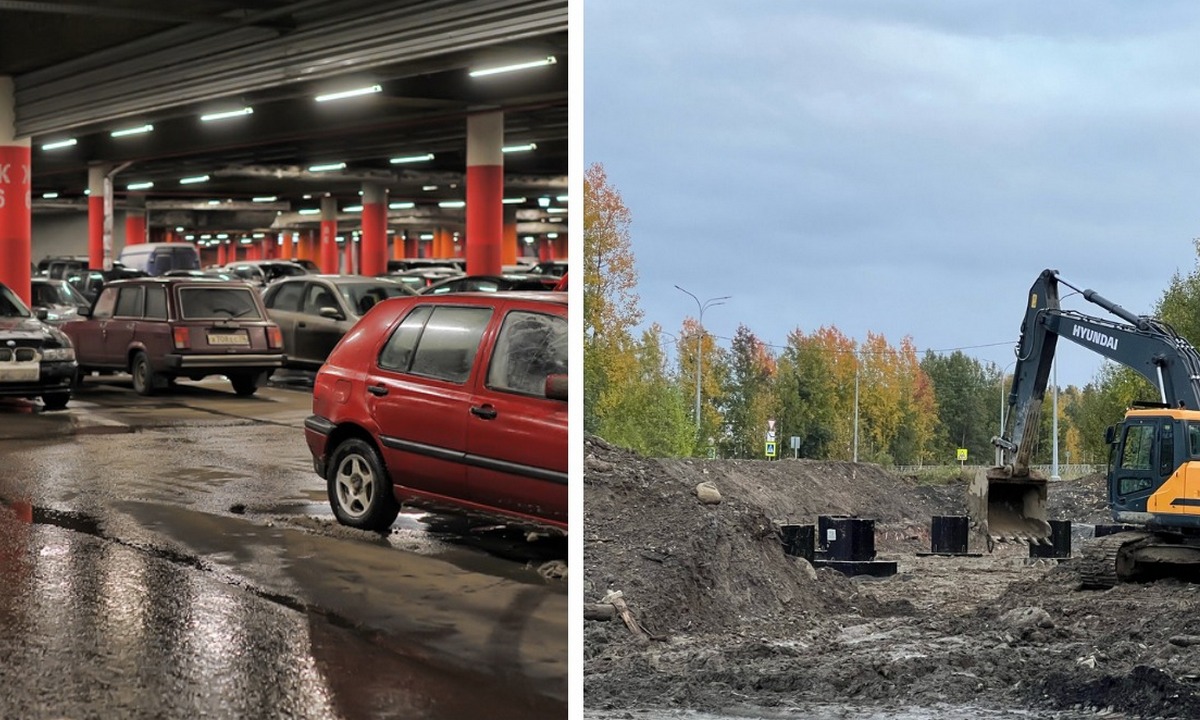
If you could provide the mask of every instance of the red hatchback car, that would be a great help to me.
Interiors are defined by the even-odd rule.
[[[325,479],[333,512],[341,524],[383,531],[393,523],[402,504],[433,510],[485,515],[514,525],[567,532],[567,306],[565,293],[464,294],[395,298],[377,304],[342,338],[315,379],[312,417],[306,418],[305,431],[316,472]]]

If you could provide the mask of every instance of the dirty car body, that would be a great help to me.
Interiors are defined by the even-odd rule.
[[[60,410],[65,408],[71,396],[71,388],[76,371],[75,356],[71,341],[62,331],[43,322],[7,287],[0,283],[0,396],[33,398],[40,396],[47,410]]]

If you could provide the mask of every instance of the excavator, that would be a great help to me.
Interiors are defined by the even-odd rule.
[[[1081,290],[1059,278],[1057,270],[1044,269],[1030,289],[1016,350],[1017,354],[1005,425],[992,441],[999,449],[999,465],[979,471],[968,489],[968,524],[990,552],[997,542],[1045,543],[1050,535],[1047,511],[1048,479],[1030,467],[1038,442],[1039,420],[1058,340],[1060,336],[1135,370],[1158,390],[1156,400],[1135,402],[1120,423],[1105,430],[1109,453],[1107,496],[1112,518],[1127,529],[1090,542],[1079,561],[1081,587],[1103,589],[1128,581],[1200,571],[1200,353],[1165,322],[1149,316],[1138,316],[1089,289]],[[1067,287],[1117,319],[1094,317],[1060,307],[1059,286]]]

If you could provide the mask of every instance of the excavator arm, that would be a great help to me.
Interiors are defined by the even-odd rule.
[[[973,527],[986,538],[989,550],[996,539],[1042,542],[1049,536],[1046,508],[1046,479],[1031,471],[1031,462],[1037,447],[1040,416],[1059,336],[1072,341],[1135,370],[1156,386],[1163,406],[1200,409],[1200,354],[1168,325],[1154,318],[1135,315],[1091,290],[1081,290],[1060,279],[1056,270],[1045,269],[1031,287],[1017,347],[1017,360],[1008,401],[1009,415],[1001,434],[992,441],[1002,450],[1000,466],[980,472],[971,486],[968,498],[968,511]],[[1059,285],[1066,286],[1123,321],[1115,321],[1060,309]]]

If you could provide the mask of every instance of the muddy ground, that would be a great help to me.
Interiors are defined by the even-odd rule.
[[[733,715],[756,709],[766,714],[814,703],[850,708],[966,706],[1143,718],[1200,716],[1200,586],[1173,580],[1124,585],[1105,591],[1080,591],[1072,561],[1029,560],[1027,547],[1008,546],[983,557],[927,557],[931,516],[964,513],[965,485],[927,486],[867,464],[803,461],[648,460],[589,437],[585,453],[585,601],[597,602],[616,589],[653,639],[639,638],[618,620],[585,622],[585,706],[599,717],[621,710],[686,708]],[[852,515],[875,519],[878,559],[898,561],[899,573],[889,578],[850,578],[784,554],[777,529],[783,523],[815,523],[817,515]],[[1054,484],[1050,494],[1051,517],[1083,523],[1108,523],[1101,476]],[[701,504],[694,488],[701,481],[712,482],[723,495],[719,505]]]

